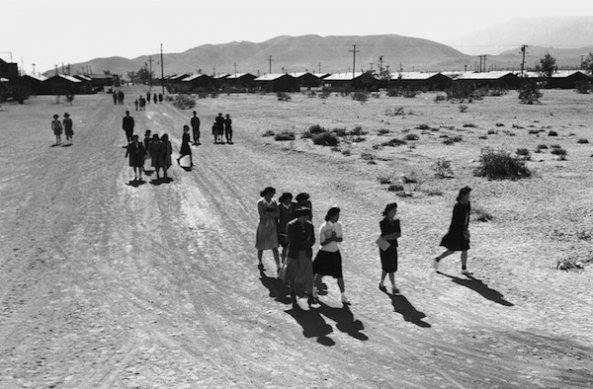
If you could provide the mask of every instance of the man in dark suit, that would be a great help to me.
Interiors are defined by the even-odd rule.
[[[199,138],[200,140],[200,120],[197,116],[197,112],[193,110],[193,116],[190,121],[190,122],[192,129],[193,137],[194,141],[193,145],[200,145]]]
[[[122,128],[125,132],[128,145],[131,141],[132,135],[133,135],[134,125],[135,125],[133,117],[131,117],[129,111],[125,111],[125,116],[122,121]]]

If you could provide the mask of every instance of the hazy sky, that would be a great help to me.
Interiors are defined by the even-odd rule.
[[[159,44],[163,43],[165,52],[179,52],[204,44],[246,40],[258,42],[280,35],[361,35],[390,33],[430,39],[439,42],[450,41],[456,36],[478,30],[486,26],[518,17],[558,16],[563,15],[593,15],[593,0],[565,0],[561,1],[535,0],[416,0],[412,1],[382,0],[252,0],[248,1],[228,0],[205,1],[169,0],[0,0],[0,58],[9,59],[9,50],[15,62],[24,61],[25,71],[30,72],[35,62],[37,72],[53,69],[54,64],[82,62],[96,57],[121,56],[130,58],[158,52]]]

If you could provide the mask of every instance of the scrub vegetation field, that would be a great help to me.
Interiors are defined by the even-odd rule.
[[[197,100],[196,109],[202,121],[202,145],[194,148],[194,171],[171,167],[171,183],[148,182],[137,187],[128,185],[133,176],[124,156],[123,110],[131,109],[139,135],[147,129],[171,136],[176,158],[184,123],[188,125],[192,110],[179,110],[170,103],[148,105],[145,112],[134,112],[131,99],[146,89],[126,86],[126,107],[114,106],[109,95],[77,96],[72,104],[56,104],[53,97],[33,97],[23,105],[4,105],[0,110],[0,199],[0,387],[140,387],[145,388],[202,387],[517,388],[590,388],[593,384],[592,266],[593,202],[593,97],[569,91],[544,90],[540,105],[520,105],[516,92],[463,104],[435,100],[435,93],[422,93],[413,98],[372,96],[364,103],[332,94],[324,98],[292,93],[286,102],[273,95],[221,95]],[[311,193],[314,226],[318,227],[328,207],[339,204],[344,231],[342,251],[346,289],[352,305],[343,308],[335,282],[324,277],[319,310],[303,311],[292,305],[279,282],[271,252],[264,253],[265,272],[258,271],[255,247],[258,191],[269,184],[282,191]],[[458,254],[441,262],[441,274],[434,273],[430,260],[441,252],[440,237],[446,232],[458,188],[472,186],[471,248],[468,265],[474,276],[461,276]],[[402,232],[399,250],[398,295],[387,295],[378,289],[380,266],[376,241],[383,206],[397,200]],[[531,177],[497,181],[474,176],[485,148],[503,150],[525,162]],[[74,146],[50,147],[54,140],[50,127],[51,115],[69,112],[74,122]],[[209,130],[217,112],[232,115],[234,145],[213,145]]]

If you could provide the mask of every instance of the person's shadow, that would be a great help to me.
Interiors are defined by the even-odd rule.
[[[131,180],[125,185],[131,186],[137,188],[142,185],[146,184],[146,181],[142,180]]]
[[[346,333],[350,336],[361,341],[365,341],[369,339],[367,335],[361,332],[364,328],[363,323],[357,319],[355,321],[353,314],[348,305],[345,305],[340,308],[334,308],[321,302],[321,306],[318,310],[321,314],[336,322],[336,328],[342,332]]]
[[[298,307],[295,303],[291,309],[284,311],[294,318],[303,329],[303,335],[307,338],[316,338],[317,342],[326,346],[335,346],[335,341],[328,336],[333,330],[331,326],[325,322],[317,310],[313,309],[308,311],[304,311]]]
[[[466,287],[475,291],[481,295],[485,298],[501,305],[510,307],[515,305],[505,299],[503,294],[496,290],[491,288],[481,280],[470,275],[466,275],[467,278],[462,278],[451,275],[446,273],[438,272],[438,273],[451,279],[455,283]]]
[[[426,315],[422,312],[417,310],[403,294],[391,294],[385,291],[383,292],[390,298],[395,312],[401,314],[404,320],[411,323],[423,328],[430,328],[431,324],[425,321]]]
[[[284,283],[280,279],[276,278],[268,277],[264,271],[261,267],[259,271],[260,275],[260,281],[263,286],[267,288],[269,292],[269,296],[273,298],[277,301],[284,304],[291,304],[291,300],[288,296],[288,289]]]
[[[180,166],[183,170],[187,172],[191,172],[193,169],[193,167],[185,166]]]

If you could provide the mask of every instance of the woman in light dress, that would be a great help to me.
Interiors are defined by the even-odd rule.
[[[271,187],[267,187],[259,193],[262,198],[258,201],[257,205],[259,217],[259,222],[256,235],[256,247],[258,255],[258,267],[263,271],[263,265],[262,258],[264,250],[272,250],[278,271],[280,270],[280,262],[278,248],[277,219],[279,216],[279,206],[273,198],[276,192],[275,188]]]

